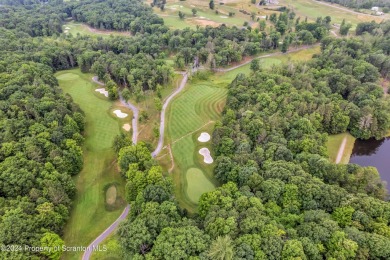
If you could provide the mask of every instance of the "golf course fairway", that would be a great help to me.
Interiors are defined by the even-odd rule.
[[[85,141],[83,148],[83,153],[84,163],[82,171],[74,177],[77,189],[77,194],[74,200],[73,205],[69,219],[64,231],[65,246],[86,246],[111,224],[121,213],[125,206],[124,197],[124,181],[116,169],[114,161],[116,156],[111,148],[114,137],[121,131],[122,123],[131,116],[124,119],[118,119],[112,113],[114,104],[101,94],[94,90],[99,86],[91,82],[92,74],[84,74],[78,69],[56,72],[56,76],[63,91],[71,96],[85,114],[86,123],[84,135]],[[112,184],[116,184],[117,190],[116,207],[106,210],[106,191]],[[68,252],[64,254],[64,259],[80,259],[83,252]]]
[[[201,132],[208,132],[211,136],[215,122],[219,120],[225,101],[227,89],[219,86],[214,82],[194,80],[187,83],[186,87],[171,103],[167,116],[167,139],[165,143],[171,146],[174,162],[173,178],[176,188],[176,196],[181,204],[189,210],[194,211],[197,203],[201,194],[213,190],[218,185],[217,181],[213,178],[213,169],[215,163],[207,164],[203,162],[203,156],[199,154],[199,149],[204,147],[209,149],[212,152],[211,146],[212,140],[202,143],[197,140]]]

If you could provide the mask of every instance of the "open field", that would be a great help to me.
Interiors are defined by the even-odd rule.
[[[353,136],[348,133],[344,133],[340,134],[334,135],[329,135],[327,145],[329,160],[335,164],[336,160],[340,147],[341,146],[344,139],[345,138],[346,138],[346,142],[345,146],[344,151],[342,155],[340,163],[343,164],[347,164],[349,161],[352,151],[354,145],[355,139]]]
[[[354,13],[353,11],[335,4],[332,6],[326,5],[317,1],[313,0],[279,0],[279,5],[283,5],[291,9],[296,13],[298,18],[300,16],[302,21],[306,16],[310,20],[315,21],[317,17],[324,17],[328,15],[332,17],[332,23],[341,24],[342,20],[344,19],[353,25],[354,29],[358,23],[363,22],[368,22],[373,20],[380,23],[384,19],[389,17],[386,16],[375,16],[369,15],[362,13]]]
[[[64,231],[64,238],[66,246],[86,246],[98,235],[114,221],[121,213],[124,207],[124,180],[117,171],[115,164],[115,155],[111,147],[113,139],[120,131],[123,123],[131,120],[131,115],[126,118],[118,120],[111,112],[114,108],[112,102],[94,90],[99,86],[91,82],[91,74],[82,74],[79,69],[74,69],[55,73],[61,87],[65,93],[68,93],[84,112],[86,117],[85,139],[85,143],[83,147],[84,159],[84,164],[83,169],[74,179],[77,189],[77,193],[71,213],[70,218]],[[106,188],[112,184],[116,184],[116,200],[115,207],[110,207],[110,211],[106,210],[106,196],[107,194],[112,202],[113,190],[106,194]],[[80,259],[82,251],[75,253],[69,253],[65,255],[66,259]],[[123,108],[120,108],[123,112],[130,113]]]
[[[91,27],[86,24],[73,21],[70,21],[63,25],[63,29],[64,33],[70,33],[74,36],[75,36],[79,33],[81,35],[99,36],[104,37],[109,37],[110,35],[119,36],[131,36],[129,32],[110,31],[108,30],[99,30]]]
[[[320,46],[312,46],[312,47],[298,51],[285,54],[276,55],[271,57],[261,58],[258,59],[260,64],[262,68],[269,68],[275,65],[281,64],[282,62],[295,61],[307,61],[311,59],[313,55],[320,52]],[[250,72],[250,63],[245,65],[238,68],[225,73],[221,72],[216,73],[212,78],[217,78],[220,83],[222,82],[226,84],[230,84],[239,73],[243,73],[246,74]],[[260,54],[263,55],[265,54]]]
[[[225,24],[229,26],[235,26],[240,27],[246,22],[257,27],[257,23],[252,21],[249,15],[253,11],[257,17],[264,17],[272,13],[274,11],[265,10],[261,10],[249,1],[240,0],[234,1],[224,1],[226,4],[220,5],[218,1],[215,1],[215,6],[214,10],[209,9],[209,0],[190,0],[184,1],[172,0],[168,0],[165,6],[165,10],[161,11],[158,7],[153,8],[154,12],[164,19],[166,25],[175,29],[183,29],[187,27],[192,28],[196,28],[197,25],[202,26],[210,25],[211,26],[218,26],[222,24]],[[178,15],[179,11],[185,14],[185,19],[180,20]],[[192,11],[193,7],[198,11],[194,17]],[[249,13],[248,15],[238,11],[242,9]],[[234,13],[234,16],[229,16],[229,13]],[[152,1],[148,1],[150,4]]]
[[[190,0],[184,1],[172,0],[168,0],[163,11],[156,7],[153,8],[154,12],[163,18],[167,26],[175,29],[194,28],[198,25],[203,26],[209,25],[216,26],[223,24],[230,26],[241,26],[247,21],[253,28],[257,27],[257,23],[251,20],[250,13],[255,13],[256,18],[264,19],[268,15],[275,13],[279,14],[279,12],[272,10],[280,6],[285,6],[295,12],[302,22],[307,17],[309,21],[315,21],[317,17],[324,17],[328,15],[332,17],[332,23],[341,24],[343,19],[352,24],[354,29],[358,23],[375,20],[377,22],[390,18],[389,14],[381,16],[374,16],[361,11],[361,13],[335,4],[331,5],[313,0],[279,0],[279,5],[273,5],[261,6],[257,5],[253,4],[248,0],[235,0],[215,1],[215,6],[214,10],[209,9],[209,0]],[[178,16],[179,11],[185,14],[185,19],[180,20]],[[193,16],[192,11],[194,7],[197,11],[196,16]],[[241,13],[239,10],[245,10],[248,14]],[[229,16],[229,13],[234,13],[234,16]],[[224,3],[222,6],[218,3]],[[152,1],[148,1],[149,5]]]

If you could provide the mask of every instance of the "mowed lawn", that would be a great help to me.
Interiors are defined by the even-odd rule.
[[[332,20],[332,24],[334,23],[341,24],[342,20],[344,19],[353,25],[354,29],[358,23],[365,22],[369,22],[373,20],[377,22],[383,21],[384,17],[378,16],[373,16],[361,13],[358,14],[336,8],[337,7],[342,7],[336,4],[335,7],[322,4],[316,1],[312,0],[280,0],[279,3],[286,6],[294,11],[297,15],[297,17],[300,16],[302,22],[307,16],[309,20],[315,21],[317,17],[331,16]]]
[[[340,164],[347,164],[349,161],[353,148],[355,140],[355,138],[350,134],[346,132],[347,133],[343,133],[334,135],[329,135],[327,144],[327,148],[329,157],[329,160],[334,163],[336,162],[337,155],[344,138],[347,138],[347,140]]]
[[[86,117],[85,142],[83,149],[84,155],[84,165],[82,171],[74,178],[77,188],[77,193],[70,216],[70,218],[64,231],[64,238],[66,246],[86,246],[91,242],[115,220],[122,212],[124,205],[122,205],[114,211],[107,211],[105,208],[105,194],[104,190],[105,186],[114,183],[118,184],[118,195],[123,198],[124,190],[124,183],[122,178],[116,170],[115,155],[111,147],[113,139],[120,131],[121,126],[120,121],[116,120],[110,113],[112,106],[112,102],[100,94],[94,91],[97,85],[91,82],[91,74],[82,74],[79,69],[58,72],[56,75],[60,85],[64,92],[69,94],[84,112]],[[82,252],[67,253],[64,259],[80,259]]]
[[[203,162],[203,157],[198,153],[200,148],[207,147],[213,156],[211,149],[211,141],[204,143],[197,142],[197,139],[201,132],[205,131],[212,135],[214,122],[219,119],[225,103],[227,88],[216,87],[212,82],[204,81],[196,81],[187,83],[186,89],[173,100],[167,114],[167,139],[165,144],[171,144],[171,147],[175,165],[173,176],[176,187],[176,194],[181,205],[192,211],[194,210],[199,198],[202,193],[213,190],[215,185],[217,185],[212,172],[214,164],[208,165]]]

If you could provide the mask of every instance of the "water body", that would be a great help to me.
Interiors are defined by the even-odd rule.
[[[367,140],[361,140],[357,139],[354,146],[351,157],[349,162],[357,164],[363,166],[373,166],[377,168],[382,180],[386,181],[388,190],[390,191],[390,137],[380,140],[371,139]]]

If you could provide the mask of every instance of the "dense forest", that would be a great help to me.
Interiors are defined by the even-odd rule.
[[[369,40],[324,38],[321,45],[323,51],[308,63],[290,63],[267,70],[257,66],[250,76],[240,75],[230,84],[227,103],[222,120],[217,124],[213,134],[214,150],[217,156],[215,176],[224,185],[216,190],[202,195],[199,202],[198,215],[190,217],[178,206],[173,196],[169,179],[165,178],[144,144],[130,147],[130,140],[119,136],[114,145],[118,152],[118,160],[122,173],[127,178],[126,197],[132,206],[131,217],[120,227],[119,234],[124,253],[135,259],[151,258],[158,259],[186,259],[197,256],[202,259],[390,259],[390,205],[387,201],[387,191],[375,168],[352,165],[338,165],[328,162],[325,145],[327,134],[339,133],[348,130],[359,138],[383,137],[390,126],[390,106],[377,82],[380,76],[389,77],[389,70],[385,68],[390,58],[383,49],[381,43],[386,36],[376,36]]]
[[[58,235],[62,234],[62,229],[68,218],[71,203],[76,191],[74,183],[70,176],[77,174],[81,170],[83,163],[81,146],[83,142],[82,132],[84,127],[84,116],[68,95],[64,96],[58,86],[51,67],[41,63],[32,61],[25,56],[3,48],[0,52],[0,208],[0,245],[26,245],[30,246],[61,245],[62,241]],[[33,252],[12,252],[5,250],[1,250],[0,259],[33,259]],[[15,34],[0,28],[0,45],[5,46],[12,45],[12,39],[16,38]],[[19,48],[27,47],[18,44]]]
[[[274,259],[390,259],[390,204],[386,202],[387,192],[375,169],[349,165],[335,165],[327,162],[325,145],[327,135],[348,131],[362,139],[383,137],[390,127],[389,104],[383,97],[383,91],[377,83],[380,77],[388,78],[390,69],[390,23],[365,23],[358,25],[356,33],[363,38],[335,39],[327,38],[331,17],[319,18],[313,23],[302,21],[288,10],[270,16],[271,27],[250,29],[225,26],[178,30],[169,30],[150,8],[135,0],[105,1],[14,1],[2,0],[0,8],[0,158],[0,245],[21,244],[39,246],[61,245],[62,228],[68,217],[75,188],[71,176],[78,173],[82,166],[82,151],[84,120],[82,113],[69,97],[62,94],[53,75],[54,71],[80,66],[81,71],[95,73],[106,82],[111,98],[116,99],[123,88],[140,99],[145,91],[155,91],[171,82],[174,69],[165,62],[170,56],[178,69],[191,66],[196,56],[205,68],[225,66],[261,52],[279,48],[285,52],[291,46],[321,42],[322,52],[307,63],[289,63],[266,70],[257,63],[250,76],[240,75],[230,84],[226,108],[213,133],[213,143],[216,160],[215,177],[225,185],[212,192],[203,194],[199,202],[199,213],[192,217],[179,207],[173,195],[173,184],[150,154],[147,144],[131,145],[131,140],[124,135],[117,137],[114,144],[120,170],[126,180],[126,199],[131,205],[130,217],[120,226],[119,235],[125,255],[137,259],[186,259],[196,256],[203,259]],[[94,37],[62,33],[62,26],[68,18],[86,23],[95,28],[131,31],[132,37]],[[43,256],[38,253],[1,251],[0,259],[60,258],[58,253]]]

